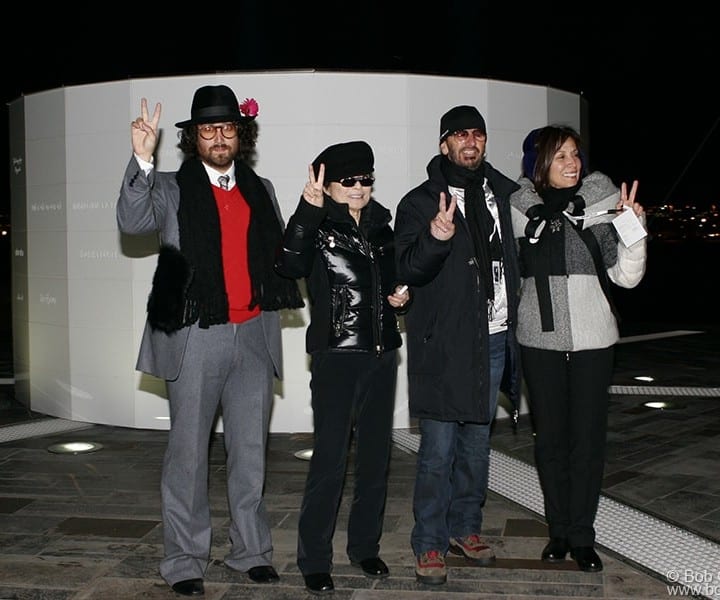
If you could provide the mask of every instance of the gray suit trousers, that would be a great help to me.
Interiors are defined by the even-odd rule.
[[[179,377],[167,383],[171,423],[161,482],[165,554],[160,566],[160,574],[171,585],[182,580],[203,577],[210,560],[212,537],[211,515],[208,497],[208,449],[218,408],[222,410],[224,441],[227,454],[227,484],[230,518],[230,549],[224,560],[228,567],[241,571],[260,565],[270,565],[272,560],[271,533],[263,501],[266,460],[266,442],[273,396],[273,365],[265,340],[262,319],[258,317],[239,325],[227,324],[202,329],[192,325]]]

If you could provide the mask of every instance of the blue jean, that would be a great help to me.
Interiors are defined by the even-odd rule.
[[[450,537],[457,538],[480,532],[482,524],[482,509],[486,500],[488,482],[491,423],[483,424],[425,419],[419,419],[421,438],[417,459],[417,469],[413,503],[415,523],[411,536],[411,545],[415,555],[435,549],[444,555],[448,550]],[[505,363],[506,332],[491,335],[489,343],[490,363],[490,414],[494,415],[497,405],[497,399]]]

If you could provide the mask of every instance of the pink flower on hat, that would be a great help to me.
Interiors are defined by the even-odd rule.
[[[254,98],[247,98],[239,104],[239,108],[242,115],[245,117],[253,118],[257,116],[259,111],[259,106],[257,102]]]

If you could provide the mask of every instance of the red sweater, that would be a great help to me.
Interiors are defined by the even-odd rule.
[[[249,305],[251,298],[251,286],[248,262],[248,240],[247,236],[250,219],[250,209],[248,205],[237,186],[227,191],[213,185],[213,190],[219,215],[221,235],[221,246],[224,276],[229,308],[229,321],[233,323],[241,323],[259,315],[261,311],[259,305],[249,310]]]

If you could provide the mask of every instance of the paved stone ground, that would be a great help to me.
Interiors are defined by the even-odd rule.
[[[169,598],[175,597],[158,575],[157,566],[162,553],[160,513],[159,476],[166,435],[162,432],[96,426],[76,432],[19,440],[0,445],[0,598],[59,600]],[[474,567],[461,559],[451,558],[448,584],[436,587],[419,585],[414,578],[414,561],[408,540],[413,521],[411,501],[416,456],[394,447],[381,555],[390,567],[392,577],[379,581],[367,579],[350,565],[343,549],[353,471],[349,472],[335,537],[334,599],[377,600],[381,599],[450,598],[661,598],[667,594],[664,582],[601,550],[606,569],[601,573],[580,573],[572,560],[550,568],[538,559],[547,538],[543,519],[492,492],[485,510],[485,532],[499,559],[493,567]],[[307,462],[295,458],[294,452],[311,446],[310,435],[274,434],[270,436],[267,504],[272,522],[275,552],[273,561],[281,576],[280,583],[266,586],[251,584],[245,575],[227,569],[221,562],[227,547],[228,512],[226,507],[224,456],[220,439],[213,441],[210,483],[215,532],[212,562],[206,574],[206,599],[309,599],[295,563],[296,527]],[[99,452],[82,455],[56,455],[45,450],[49,445],[67,439],[96,441],[104,446]]]

